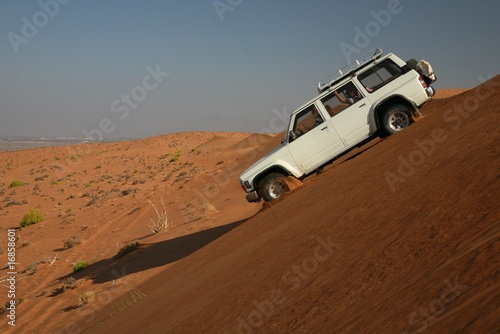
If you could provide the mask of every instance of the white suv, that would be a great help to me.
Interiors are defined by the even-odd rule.
[[[289,176],[301,179],[351,149],[361,145],[375,136],[387,136],[398,132],[411,124],[414,116],[420,116],[419,108],[434,95],[434,89],[430,85],[436,78],[429,64],[423,60],[418,62],[413,59],[405,62],[392,53],[384,55],[381,49],[375,49],[319,82],[318,87],[319,95],[292,113],[287,132],[280,146],[275,149],[246,170],[240,177],[241,186],[247,193],[246,197],[249,202],[257,202],[262,198],[268,202],[281,196],[290,189],[288,180]]]

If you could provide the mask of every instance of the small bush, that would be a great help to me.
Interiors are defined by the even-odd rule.
[[[81,281],[77,281],[76,279],[72,277],[68,277],[68,278],[64,280],[62,285],[58,288],[54,289],[51,295],[52,296],[56,296],[68,290],[77,288],[81,283]]]
[[[141,189],[137,188],[130,188],[130,187],[122,191],[121,192],[121,196],[124,196],[129,195],[129,194],[138,192]]]
[[[127,254],[131,252],[135,249],[140,245],[140,242],[138,241],[134,241],[127,244],[119,250],[119,251],[115,256],[115,258],[120,258]]]
[[[20,206],[24,203],[14,200],[9,202],[6,205],[6,207],[14,206],[15,205]]]
[[[72,237],[63,241],[64,245],[64,248],[67,249],[74,247],[76,245],[80,244],[81,242],[80,238],[77,236],[72,236]]]
[[[28,274],[26,275],[31,275],[35,274],[38,270],[38,262],[33,262],[30,266],[23,271],[23,273]]]
[[[67,290],[76,288],[78,285],[76,279],[72,277],[68,277],[63,281],[63,285],[61,287],[62,291],[66,291]]]
[[[147,183],[146,182],[144,179],[140,178],[135,180],[132,183],[132,185],[143,184]]]
[[[84,269],[90,265],[88,261],[82,260],[83,261],[78,261],[78,262],[73,264],[73,272],[76,273],[77,273]]]
[[[19,186],[23,186],[26,184],[22,181],[16,180],[12,182],[9,186],[9,188],[17,187]]]
[[[44,217],[42,213],[37,209],[32,209],[27,212],[22,219],[20,223],[21,227],[25,227],[44,221]]]
[[[180,151],[178,151],[175,156],[176,157],[171,158],[170,161],[170,162],[174,162],[178,160],[179,160],[182,155],[182,152]]]

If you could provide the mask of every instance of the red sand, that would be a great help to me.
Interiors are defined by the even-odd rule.
[[[490,81],[458,96],[434,100],[423,109],[424,117],[401,133],[382,141],[373,141],[368,149],[353,152],[352,157],[326,167],[323,173],[306,178],[303,185],[276,202],[267,205],[246,203],[237,178],[242,170],[280,142],[280,136],[234,133],[180,133],[124,143],[92,144],[0,153],[0,216],[4,230],[0,245],[2,260],[7,263],[7,228],[17,228],[27,209],[40,208],[46,221],[16,231],[16,299],[16,328],[10,327],[5,313],[0,324],[1,332],[34,333],[399,333],[433,332],[487,333],[499,330],[498,258],[499,218],[498,194],[499,140],[498,114],[500,76]],[[147,225],[155,212],[148,200],[160,208],[163,197],[172,226],[153,236]],[[8,301],[7,267],[0,270],[2,306]],[[139,247],[119,259],[114,257],[124,245],[140,239]],[[71,265],[80,260],[91,261],[91,266],[74,275]],[[81,307],[79,297],[91,290],[96,298]],[[69,276],[77,280],[70,290],[59,289]],[[22,180],[28,185],[8,188],[13,180]],[[70,238],[80,241],[69,249],[64,246]]]

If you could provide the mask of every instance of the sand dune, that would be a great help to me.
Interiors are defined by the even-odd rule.
[[[281,142],[282,135],[239,133],[178,133],[129,142],[76,145],[0,153],[0,214],[4,235],[0,242],[2,261],[7,262],[7,229],[16,227],[16,328],[10,327],[5,313],[0,326],[1,332],[40,333],[338,333],[492,332],[498,328],[498,287],[499,190],[498,113],[500,76],[477,88],[434,100],[423,109],[424,117],[400,134],[373,143],[347,158],[304,180],[304,185],[276,202],[264,205],[247,203],[237,181],[240,172]],[[154,235],[148,226],[156,214],[151,203],[161,210],[163,200],[171,226]],[[46,216],[44,221],[19,230],[19,223],[26,210],[37,208]],[[8,301],[7,266],[0,271],[3,282],[0,292],[2,306]],[[91,265],[74,275],[71,265],[84,259]],[[118,258],[119,252],[137,240],[137,248]],[[90,290],[94,296],[84,306],[79,300]],[[16,179],[25,185],[9,187]]]
[[[454,89],[440,89],[436,90],[436,93],[433,98],[436,99],[440,99],[447,98],[459,95],[466,92],[470,90],[471,89],[463,88],[456,88]]]

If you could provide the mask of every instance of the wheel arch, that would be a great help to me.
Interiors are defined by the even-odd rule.
[[[258,186],[261,181],[268,175],[275,172],[285,175],[283,176],[287,176],[294,175],[282,166],[278,165],[274,165],[258,174],[254,179],[253,182],[254,189],[258,191]]]
[[[376,132],[382,131],[382,127],[381,125],[384,111],[392,105],[399,104],[407,106],[412,114],[416,112],[418,109],[415,104],[400,95],[393,95],[379,102],[375,107],[373,113],[373,120],[375,123],[377,131]]]

